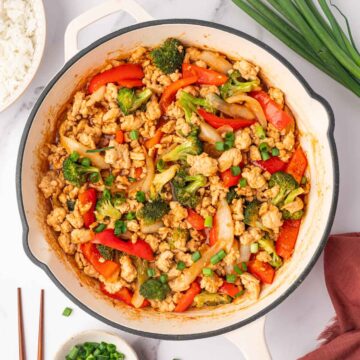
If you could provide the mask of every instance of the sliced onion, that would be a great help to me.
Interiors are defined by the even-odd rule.
[[[75,140],[71,138],[61,135],[60,137],[60,141],[61,145],[65,148],[68,153],[71,154],[72,152],[76,152],[82,157],[86,157],[90,159],[93,166],[94,166],[100,169],[108,169],[110,165],[106,163],[103,157],[98,153],[90,153],[86,152],[91,149],[87,147]]]
[[[188,268],[178,277],[170,282],[170,286],[173,291],[184,291],[188,289],[190,285],[197,277],[205,266],[209,263],[212,256],[213,256],[223,249],[227,252],[229,252],[233,244],[234,238],[234,226],[229,205],[225,199],[221,199],[219,203],[215,218],[217,233],[217,240],[214,245],[202,253],[202,257]]]
[[[200,125],[200,131],[199,138],[204,141],[209,143],[214,144],[217,142],[219,142],[223,141],[223,140],[219,134],[213,127],[208,124],[204,122],[201,122]]]
[[[157,232],[160,228],[164,226],[163,222],[162,221],[158,221],[152,224],[148,225],[146,225],[141,223],[140,228],[141,232],[145,234],[148,234]]]
[[[199,59],[203,61],[213,69],[222,73],[227,73],[231,68],[232,70],[232,64],[223,57],[218,55],[214,52],[208,51],[204,50],[206,51],[202,51],[199,57]]]
[[[234,132],[234,129],[229,125],[224,125],[215,130],[217,131],[217,132],[220,136],[225,133]]]
[[[213,93],[209,93],[206,97],[206,99],[210,104],[211,106],[220,111],[226,114],[235,118],[238,117],[243,118],[248,120],[252,120],[256,117],[255,116],[246,106],[237,104],[231,104],[221,99],[220,97]]]
[[[251,255],[250,246],[251,245],[246,245],[240,244],[240,262],[245,262],[249,261]]]
[[[256,118],[263,127],[266,128],[267,126],[267,121],[263,110],[259,102],[255,99],[247,95],[243,94],[236,94],[226,99],[226,102],[233,104],[233,103],[242,102],[246,102],[250,108],[253,113],[254,113]]]

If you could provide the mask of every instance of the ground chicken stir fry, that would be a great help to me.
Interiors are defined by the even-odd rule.
[[[266,87],[259,77],[259,68],[244,59],[232,61],[221,54],[185,46],[175,39],[169,39],[156,49],[138,48],[125,60],[113,60],[89,81],[72,99],[58,131],[57,142],[47,145],[49,169],[38,186],[53,208],[47,217],[47,223],[57,235],[58,242],[64,252],[75,259],[78,266],[85,274],[98,280],[100,289],[105,295],[137,308],[151,307],[159,311],[182,312],[192,308],[257,301],[263,284],[271,284],[278,268],[291,257],[304,212],[309,183],[304,174],[307,166],[306,157],[299,144],[295,121],[284,102],[284,95],[279,89]]]

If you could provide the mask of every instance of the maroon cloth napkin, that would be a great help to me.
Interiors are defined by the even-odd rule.
[[[324,253],[324,265],[326,285],[335,310],[336,314],[333,324],[326,328],[318,339],[324,341],[319,348],[299,359],[300,360],[360,360],[360,233],[347,233],[349,234],[331,235]]]

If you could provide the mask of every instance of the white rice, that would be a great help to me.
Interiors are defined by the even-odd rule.
[[[32,4],[32,0],[0,0],[0,108],[21,84],[32,64],[36,45],[36,40],[37,22]]]

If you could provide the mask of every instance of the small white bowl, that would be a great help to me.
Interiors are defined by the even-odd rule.
[[[125,360],[139,360],[137,355],[131,346],[124,340],[116,334],[101,330],[89,330],[77,334],[73,336],[67,341],[63,344],[56,354],[54,360],[65,360],[66,356],[72,348],[73,346],[87,342],[103,342],[114,344],[117,348],[117,350],[125,355]]]
[[[17,100],[23,93],[27,88],[33,79],[40,65],[43,55],[45,46],[46,38],[46,20],[44,6],[42,0],[32,0],[32,4],[36,17],[38,26],[37,31],[36,46],[32,63],[25,77],[20,85],[16,89],[6,102],[0,105],[0,112],[4,111],[7,108]]]

